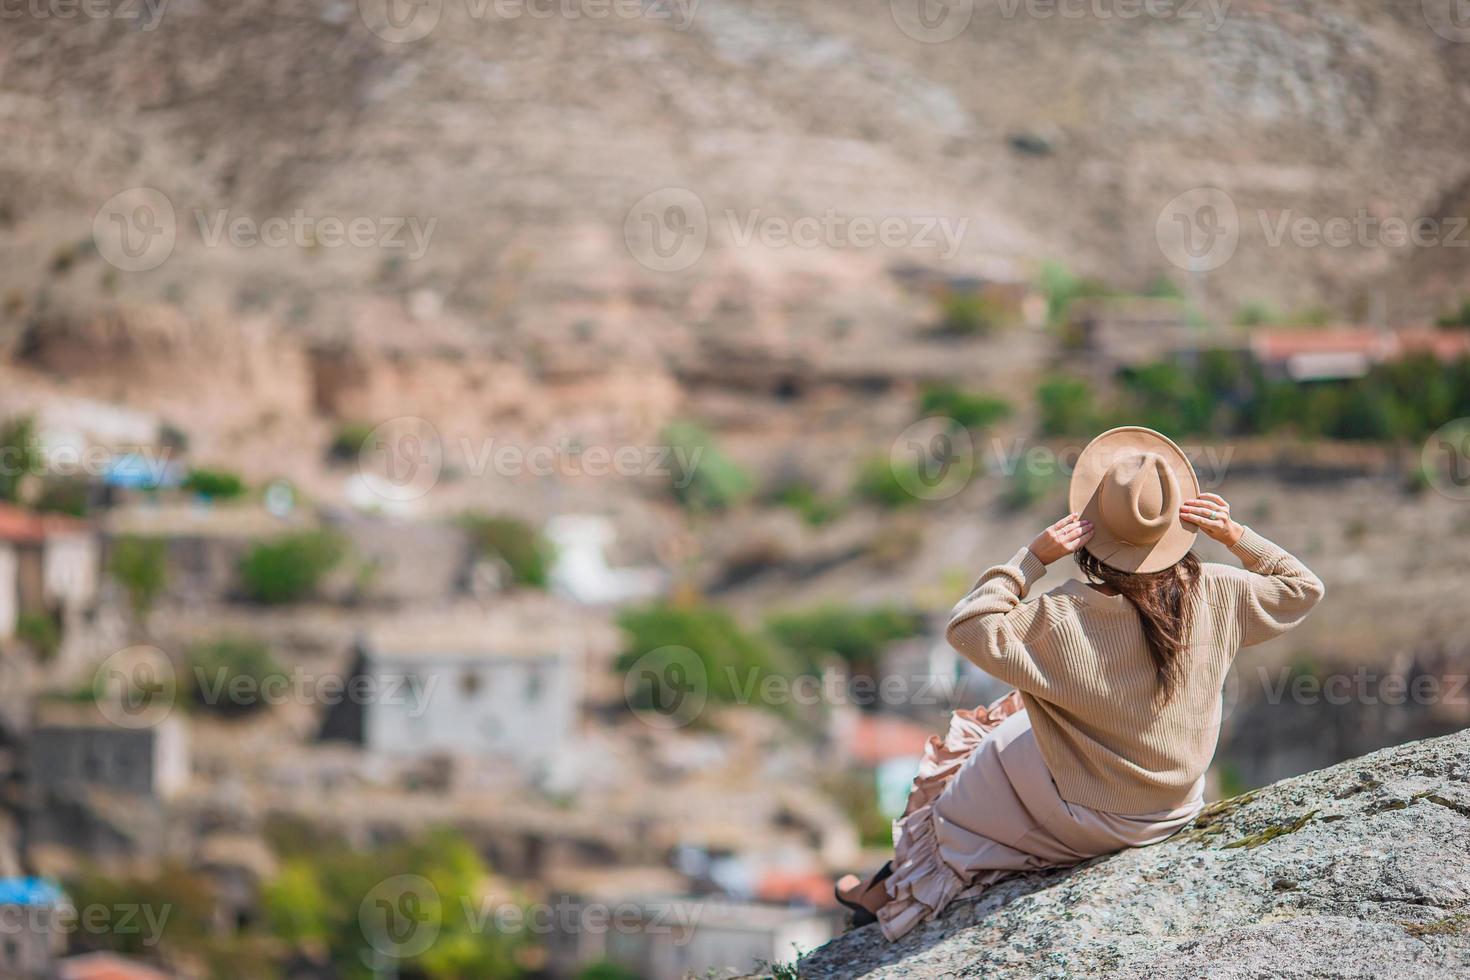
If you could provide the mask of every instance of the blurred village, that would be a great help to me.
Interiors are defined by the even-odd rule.
[[[320,434],[298,446],[293,478],[246,476],[218,452],[198,452],[181,422],[86,394],[88,383],[39,388],[84,362],[115,373],[157,341],[144,322],[88,328],[36,321],[10,350],[9,416],[0,432],[0,685],[4,780],[0,921],[0,975],[19,977],[542,977],[602,980],[732,975],[793,960],[843,929],[829,882],[879,861],[925,742],[953,711],[1004,693],[943,643],[944,614],[979,568],[950,560],[940,581],[907,578],[929,521],[984,525],[961,543],[973,562],[997,560],[1053,516],[1066,471],[987,472],[976,445],[997,432],[1061,454],[1117,414],[1188,437],[1230,440],[1237,473],[1290,465],[1298,478],[1368,484],[1366,506],[1396,494],[1435,531],[1453,485],[1419,444],[1442,421],[1470,413],[1470,329],[1457,317],[1408,327],[1272,321],[1259,310],[1213,325],[1166,283],[1131,296],[1052,271],[1037,282],[949,276],[899,266],[890,273],[919,327],[910,345],[856,377],[801,355],[723,351],[703,421],[775,404],[803,414],[858,398],[898,407],[818,482],[780,453],[757,462],[687,418],[667,422],[653,441],[670,461],[628,477],[598,477],[583,445],[543,447],[582,464],[583,476],[520,474],[505,510],[466,508],[446,439],[432,418],[354,412],[381,372],[441,371],[427,354],[380,361],[302,342]],[[1263,724],[1245,699],[1210,787],[1218,797],[1381,744],[1465,726],[1464,701],[1331,717],[1303,709]],[[959,386],[909,353],[1019,362],[1034,403]],[[1383,668],[1407,677],[1446,676],[1463,649],[1425,642]],[[1302,541],[1344,580],[1367,532],[1347,521],[1341,542]],[[683,380],[699,389],[700,365],[689,363]]]

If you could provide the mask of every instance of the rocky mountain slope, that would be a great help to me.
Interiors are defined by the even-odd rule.
[[[872,926],[846,935],[801,961],[800,975],[814,980],[955,977],[1280,978],[1464,977],[1470,968],[1470,856],[1464,843],[1470,812],[1470,732],[1389,749],[1212,805],[1185,831],[1163,844],[1092,861],[1076,869],[1014,879],[889,946]]]
[[[881,266],[899,258],[970,273],[1012,268],[1026,274],[1048,258],[1136,289],[1172,267],[1154,237],[1168,202],[1197,187],[1222,187],[1239,207],[1240,251],[1226,266],[1198,279],[1199,300],[1226,310],[1255,299],[1294,309],[1321,302],[1348,311],[1382,288],[1393,316],[1442,307],[1462,285],[1442,267],[1455,250],[1270,243],[1267,230],[1284,215],[1319,222],[1356,216],[1449,218],[1464,196],[1469,54],[1438,0],[1249,0],[1131,4],[956,3],[938,24],[919,20],[911,0],[685,0],[630,5],[442,0],[415,6],[410,30],[381,23],[382,0],[174,2],[105,6],[110,16],[15,16],[0,39],[0,119],[9,137],[0,153],[0,252],[6,285],[32,284],[88,236],[100,205],[126,188],[150,186],[170,198],[178,228],[173,254],[158,268],[112,276],[99,263],[49,292],[263,309],[302,325],[342,327],[358,291],[399,296],[430,287],[480,327],[552,335],[587,317],[579,302],[614,299],[633,306],[602,313],[612,349],[646,355],[670,312],[680,324],[741,312],[748,328],[794,317],[800,329],[839,315],[883,319]],[[304,214],[417,223],[423,242],[403,230],[404,247],[274,247],[214,241],[220,214],[257,221]],[[676,274],[639,264],[624,241],[644,195],[672,188],[693,193],[709,227],[706,253]],[[890,247],[854,245],[842,220],[891,218],[966,222],[953,254],[929,236]],[[821,219],[831,213],[840,226],[809,247],[746,236],[757,221]],[[1426,251],[1433,274],[1408,275]]]

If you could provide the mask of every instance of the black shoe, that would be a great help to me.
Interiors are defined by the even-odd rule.
[[[838,902],[852,912],[852,918],[853,928],[859,928],[879,921],[876,915],[861,904],[845,899],[838,888],[834,886],[834,896]],[[885,864],[864,886],[864,891],[877,885],[892,875],[893,870],[891,861]]]

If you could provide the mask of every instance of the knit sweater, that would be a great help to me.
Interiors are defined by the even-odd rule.
[[[1324,584],[1297,559],[1248,528],[1231,550],[1245,568],[1205,562],[1194,594],[1187,670],[1175,696],[1166,706],[1157,704],[1157,670],[1148,650],[1138,612],[1124,596],[1108,596],[1074,579],[1030,602],[1023,601],[1047,568],[1029,549],[1022,549],[1006,563],[989,569],[954,610],[946,633],[950,643],[980,668],[1020,690],[1039,747],[1063,800],[1122,815],[1151,813],[1184,804],[1213,757],[1221,725],[1222,689],[1237,649],[1270,640],[1299,624],[1324,595]]]

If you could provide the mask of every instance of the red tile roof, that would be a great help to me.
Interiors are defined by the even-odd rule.
[[[786,904],[795,903],[812,905],[818,907],[833,907],[837,905],[833,892],[833,881],[831,877],[816,871],[769,871],[761,878],[756,888],[755,896],[759,901]]]
[[[918,758],[922,756],[926,744],[933,731],[906,718],[890,714],[860,713],[856,719],[849,748],[852,759],[862,765],[875,766],[896,758]]]
[[[1470,354],[1470,331],[1417,328],[1392,331],[1366,327],[1335,327],[1286,329],[1259,329],[1252,332],[1250,339],[1251,349],[1257,358],[1269,362],[1285,361],[1301,355],[1358,354],[1376,363],[1413,353],[1428,352],[1447,362]]]
[[[36,513],[10,504],[0,503],[0,541],[15,543],[38,543],[44,541],[48,536],[60,533],[70,533],[85,530],[88,526],[85,522],[61,515]]]
[[[61,980],[170,980],[169,975],[132,960],[108,953],[93,953],[73,957],[63,960],[58,964],[57,977]]]

